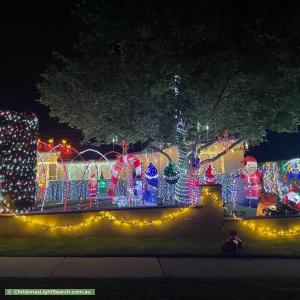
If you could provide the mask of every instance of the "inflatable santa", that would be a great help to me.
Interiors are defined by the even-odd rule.
[[[283,202],[284,204],[289,205],[292,203],[294,203],[297,209],[300,210],[300,198],[299,187],[295,184],[293,184],[290,188],[287,193],[284,197]]]
[[[205,182],[207,185],[211,185],[216,183],[215,180],[216,182],[216,178],[213,172],[212,166],[210,165],[209,165],[205,173]]]
[[[246,156],[243,161],[240,162],[245,164],[245,165],[242,172],[240,176],[244,181],[245,199],[246,200],[239,204],[241,204],[245,206],[256,208],[258,204],[258,199],[261,194],[262,186],[261,187],[261,182],[262,172],[258,170],[257,169],[257,162],[255,158],[251,156]]]

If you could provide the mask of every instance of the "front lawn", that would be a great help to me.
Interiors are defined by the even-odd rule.
[[[0,237],[0,256],[120,256],[149,256],[170,255],[189,256],[187,255],[211,256],[222,255],[220,247],[223,235],[208,238],[184,237],[110,237],[55,237],[51,238],[47,237]],[[274,256],[278,255],[291,256],[300,255],[300,237],[291,239],[283,238],[267,240],[243,238],[243,249],[239,255],[267,255]]]

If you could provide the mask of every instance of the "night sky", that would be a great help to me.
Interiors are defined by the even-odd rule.
[[[54,119],[48,117],[48,109],[34,101],[37,97],[36,84],[40,79],[40,75],[48,64],[53,63],[52,52],[55,51],[68,55],[73,55],[73,43],[76,42],[78,33],[85,29],[84,25],[76,18],[71,13],[72,1],[65,0],[57,1],[36,1],[32,2],[28,1],[19,2],[7,1],[5,7],[1,7],[0,14],[0,34],[1,38],[0,57],[0,109],[8,109],[20,111],[32,111],[36,113],[40,122],[40,133],[44,134],[50,131],[66,129],[68,127],[60,124]],[[267,136],[268,141],[258,147],[251,149],[250,154],[256,156],[258,161],[288,159],[296,157],[300,157],[300,134],[276,134],[272,133]]]
[[[72,1],[65,0],[61,1],[27,1],[15,3],[13,1],[6,4],[5,9],[1,8],[0,13],[0,34],[1,38],[0,57],[0,108],[17,110],[18,111],[32,111],[36,112],[40,121],[40,131],[43,132],[55,129],[63,128],[57,121],[48,117],[48,110],[42,105],[34,101],[37,97],[36,84],[40,79],[40,75],[48,64],[54,62],[52,55],[53,51],[72,55],[73,44],[77,40],[78,32],[82,30],[83,26],[71,13]]]

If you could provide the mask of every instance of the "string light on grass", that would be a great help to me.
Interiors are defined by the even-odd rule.
[[[18,220],[30,226],[38,226],[44,230],[48,230],[52,232],[59,231],[70,232],[74,232],[79,230],[83,230],[102,221],[108,221],[118,226],[137,228],[144,228],[163,225],[177,219],[190,211],[191,207],[184,207],[170,213],[167,213],[160,218],[150,220],[148,219],[132,219],[121,217],[116,217],[111,211],[102,211],[95,215],[88,217],[83,221],[77,224],[63,225],[58,225],[35,219],[31,216],[21,215],[14,215]],[[292,228],[283,230],[270,227],[271,226],[260,226],[252,221],[244,220],[238,217],[234,217],[234,219],[240,222],[243,226],[256,233],[269,237],[291,237],[300,235],[300,226],[296,226]],[[203,197],[210,197],[214,205],[223,208],[223,203],[217,192],[212,192],[206,187],[202,188]]]
[[[300,235],[300,226],[296,226],[296,227],[284,230],[280,230],[273,228],[264,226],[260,226],[256,225],[252,222],[240,219],[237,220],[239,220],[243,223],[242,224],[250,230],[254,232],[257,232],[262,235],[273,237],[277,237],[282,236],[282,237],[287,236],[285,237]]]
[[[259,234],[266,237],[291,237],[300,235],[300,227],[299,225],[289,229],[277,229],[269,226],[265,226],[257,224],[254,224],[257,222],[253,221],[245,220],[242,218],[232,215],[233,219],[240,222],[241,224],[249,230],[257,234]]]
[[[211,199],[214,201],[212,202],[218,206],[223,208],[224,207],[222,199],[221,200],[218,194],[219,193],[209,191],[209,189],[207,188],[203,188],[202,191],[204,195],[204,196],[211,197]]]
[[[57,231],[75,231],[87,228],[94,224],[98,223],[103,220],[109,221],[116,225],[124,226],[128,226],[138,228],[138,227],[142,228],[154,226],[162,225],[175,219],[185,214],[189,211],[188,207],[184,208],[181,208],[172,213],[168,213],[161,217],[156,219],[151,220],[145,219],[147,220],[135,219],[121,218],[114,216],[111,212],[107,211],[100,211],[97,215],[90,217],[83,221],[77,224],[65,225],[57,225],[33,219],[32,216],[19,215],[15,215],[16,218],[24,223],[31,226],[39,226],[42,230]]]

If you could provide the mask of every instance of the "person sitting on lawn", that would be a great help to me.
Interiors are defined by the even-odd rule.
[[[242,242],[237,235],[237,231],[235,230],[231,230],[229,234],[229,237],[223,242],[222,246],[222,250],[225,252],[230,252],[238,254],[238,249],[241,249],[242,245]]]

